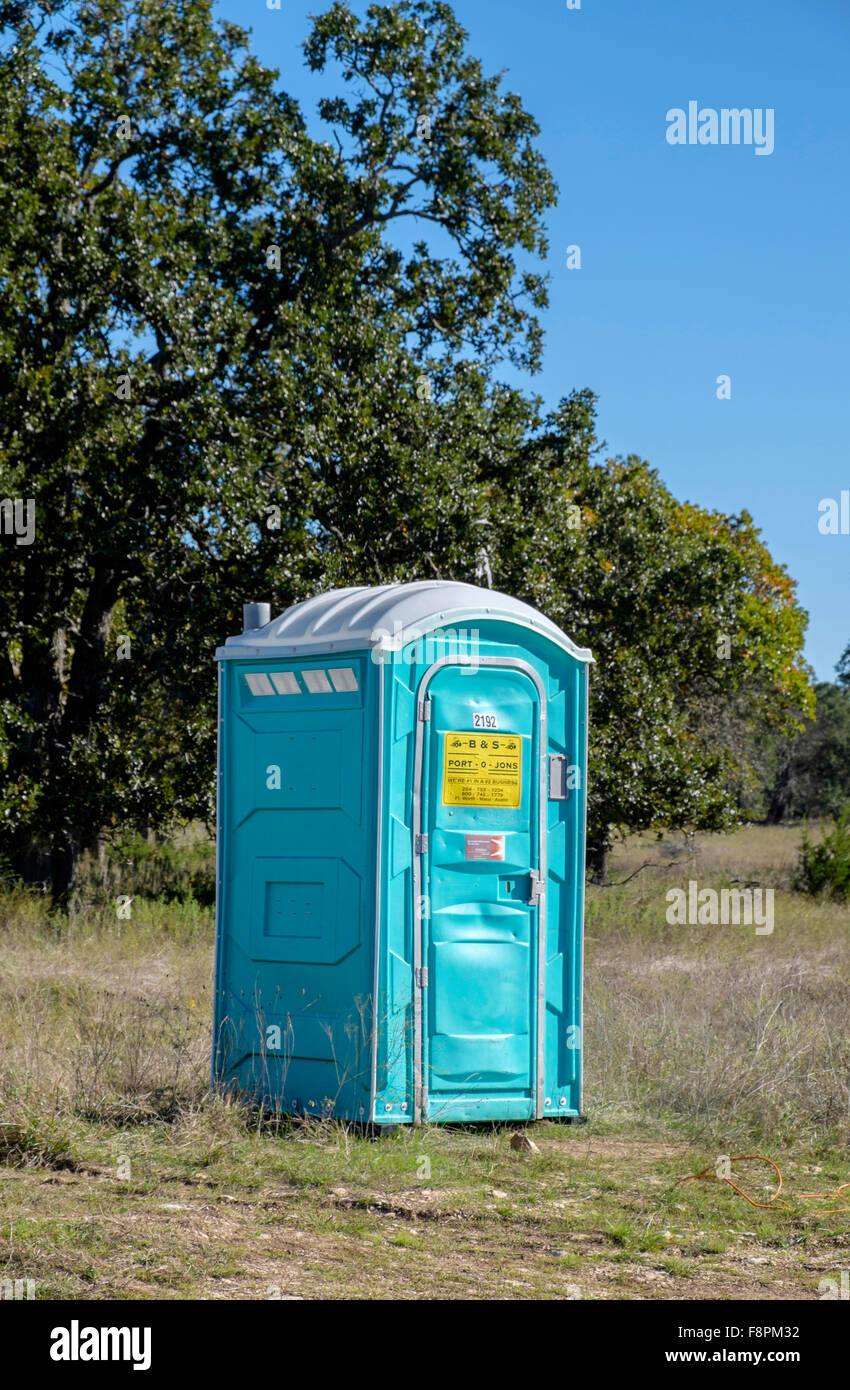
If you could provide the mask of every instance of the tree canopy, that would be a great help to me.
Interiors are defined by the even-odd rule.
[[[616,826],[728,824],[744,762],[726,745],[730,728],[792,730],[809,708],[808,675],[799,658],[804,621],[787,574],[770,559],[749,516],[725,517],[676,501],[641,459],[599,460],[593,393],[573,392],[545,419],[538,400],[498,379],[506,361],[532,374],[540,362],[545,214],[557,195],[529,112],[467,50],[467,37],[447,4],[426,0],[371,6],[361,20],[339,3],[315,19],[304,45],[305,62],[328,81],[316,129],[236,25],[214,20],[210,0],[45,0],[0,6],[0,498],[34,498],[37,530],[31,546],[0,537],[0,853],[15,872],[67,895],[79,851],[115,828],[209,815],[214,781],[213,647],[237,627],[244,598],[268,597],[278,609],[333,585],[433,577],[481,580],[534,602],[594,652],[592,842],[601,856]]]
[[[246,591],[289,602],[338,577],[351,560],[348,536],[362,534],[363,563],[403,573],[456,560],[476,510],[474,493],[457,480],[466,467],[463,430],[475,430],[494,354],[532,366],[540,352],[535,310],[546,300],[541,278],[516,269],[514,253],[543,251],[542,213],[555,197],[552,180],[533,144],[538,127],[518,102],[465,53],[465,36],[448,6],[428,0],[371,9],[362,24],[339,3],[317,19],[304,48],[311,69],[337,63],[352,95],[321,102],[330,140],[314,137],[297,105],[249,51],[243,30],[213,20],[210,0],[97,0],[87,4],[0,5],[4,39],[0,64],[0,384],[5,406],[0,432],[3,494],[36,499],[37,543],[5,550],[3,571],[4,651],[0,681],[5,770],[4,827],[13,861],[66,886],[76,850],[111,823],[135,814],[150,820],[203,806],[209,787],[209,655],[216,636],[232,626]],[[386,235],[403,218],[424,233],[404,255]],[[426,234],[438,229],[454,254],[432,255]],[[158,714],[167,727],[152,749],[147,731]],[[367,527],[372,498],[380,500],[383,525]]]
[[[517,465],[497,484],[502,495],[493,512],[505,521],[506,542],[498,558],[498,585],[537,605],[592,651],[597,665],[592,678],[589,795],[589,858],[600,873],[614,830],[674,826],[696,829],[728,829],[737,818],[741,787],[752,775],[754,745],[760,737],[789,735],[813,709],[809,670],[800,656],[807,618],[795,600],[795,587],[784,568],[773,561],[749,515],[728,516],[675,500],[646,461],[636,456],[603,459],[595,431],[595,398],[584,390],[572,394],[523,444]]]

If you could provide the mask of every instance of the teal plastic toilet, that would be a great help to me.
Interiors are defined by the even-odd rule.
[[[582,1064],[582,951],[589,654],[540,613],[512,597],[466,584],[425,582],[331,591],[294,606],[271,621],[265,604],[246,605],[246,630],[220,647],[214,1080],[279,1110],[387,1124],[522,1120],[580,1116]]]

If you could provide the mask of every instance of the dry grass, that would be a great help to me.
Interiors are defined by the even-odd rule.
[[[755,880],[765,884],[789,888],[797,865],[802,827],[788,825],[772,826],[749,824],[743,826],[733,834],[700,834],[692,839],[682,836],[634,835],[616,845],[611,857],[610,879],[621,879],[647,861],[669,866],[675,862],[679,876],[694,868],[709,884],[721,878]],[[810,838],[816,843],[822,838],[824,823],[812,823],[809,827]],[[653,879],[656,870],[646,869],[645,876]]]
[[[800,832],[750,828],[733,837],[700,839],[683,865],[675,844],[630,842],[615,855],[612,878],[623,878],[646,859],[663,862],[620,887],[591,890],[588,909],[585,1037],[587,1130],[536,1126],[540,1155],[514,1155],[506,1131],[432,1128],[373,1143],[341,1124],[261,1125],[240,1106],[208,1095],[212,941],[211,911],[192,902],[135,902],[129,923],[105,902],[56,924],[39,901],[23,893],[5,895],[0,906],[0,1166],[0,1276],[35,1278],[40,1297],[127,1297],[817,1297],[818,1279],[848,1266],[850,1215],[821,1215],[792,1194],[850,1180],[849,910],[788,892]],[[665,892],[691,878],[718,885],[735,878],[777,885],[775,932],[767,937],[743,927],[670,927]],[[674,1188],[675,1179],[714,1162],[718,1153],[765,1151],[784,1168],[792,1210],[757,1212],[720,1183]],[[758,1171],[747,1179],[758,1196],[769,1181]]]
[[[818,1147],[850,1143],[850,1042],[846,1024],[850,1011],[850,910],[835,904],[811,900],[776,886],[773,933],[759,936],[752,926],[669,926],[666,891],[695,879],[701,887],[740,881],[766,885],[787,883],[795,866],[800,833],[787,827],[748,828],[731,837],[708,836],[689,853],[677,844],[628,843],[614,861],[610,877],[622,880],[649,857],[670,867],[648,869],[623,886],[589,889],[586,989],[588,1054],[596,1105],[606,1113],[665,1116],[688,1123],[690,1134],[711,1144],[761,1142]]]
[[[58,925],[48,917],[40,901],[22,892],[5,896],[0,917],[4,960],[0,973],[0,1016],[4,1045],[0,1060],[0,1095],[6,1117],[32,1124],[55,1124],[80,1113],[170,1110],[203,1094],[209,1075],[209,1021],[211,1006],[211,914],[192,903],[163,905],[135,902],[130,921],[118,921],[113,905]]]

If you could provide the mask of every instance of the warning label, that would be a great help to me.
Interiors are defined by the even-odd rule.
[[[470,860],[505,861],[505,835],[471,835],[467,834],[465,838],[465,859]]]
[[[447,732],[444,736],[443,805],[490,806],[516,808],[521,805],[521,778],[522,744],[520,735],[493,733]]]

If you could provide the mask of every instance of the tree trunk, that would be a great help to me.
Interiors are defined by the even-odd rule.
[[[50,893],[52,906],[62,910],[66,909],[75,880],[78,861],[77,847],[64,835],[59,839],[49,839],[46,835],[41,839],[28,838],[19,844],[16,851],[10,855],[11,866],[16,877],[25,884]]]
[[[75,639],[69,671],[67,656],[69,643],[65,627],[56,627],[49,644],[39,640],[35,592],[44,579],[37,567],[28,575],[24,609],[30,616],[30,625],[24,638],[18,696],[34,720],[37,733],[19,749],[15,772],[40,786],[41,798],[37,828],[31,824],[22,829],[13,855],[13,867],[22,880],[49,891],[54,908],[67,909],[78,866],[80,847],[99,833],[97,804],[86,810],[87,823],[71,824],[71,816],[81,817],[74,796],[74,773],[68,755],[75,738],[85,736],[97,718],[108,673],[106,651],[112,618],[119,591],[119,572],[111,560],[99,559],[95,564]]]
[[[586,852],[586,866],[589,879],[595,884],[600,885],[605,883],[607,872],[607,862],[610,846],[608,840],[588,841]]]
[[[78,858],[75,846],[68,840],[59,845],[54,845],[50,858],[51,874],[51,899],[53,907],[63,910],[67,909],[70,896],[75,880]]]
[[[790,765],[786,765],[777,778],[772,791],[770,803],[766,815],[766,823],[770,825],[777,825],[784,819],[788,812],[790,800]]]

